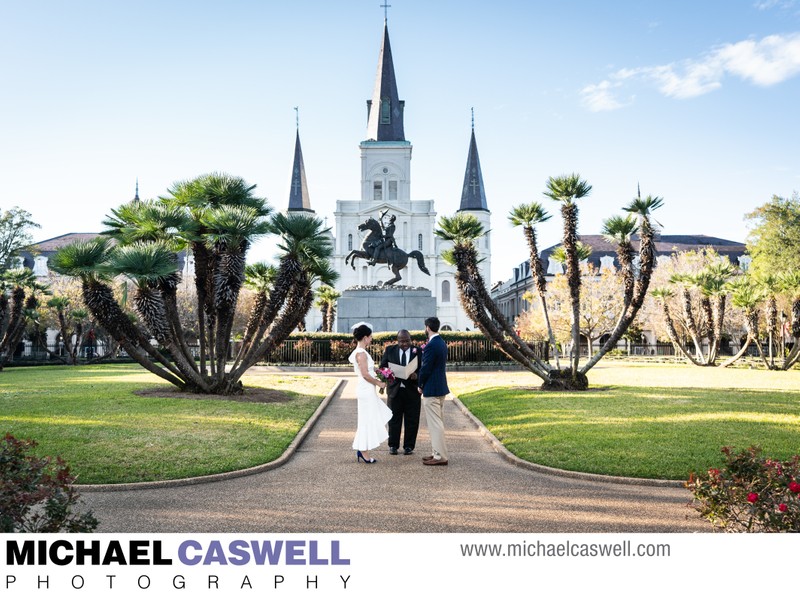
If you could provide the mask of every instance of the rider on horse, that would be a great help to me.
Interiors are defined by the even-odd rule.
[[[382,212],[379,220],[383,233],[382,240],[374,244],[372,257],[367,264],[374,266],[381,255],[381,250],[385,250],[387,263],[390,259],[390,249],[397,247],[394,237],[396,216],[391,214],[388,225],[384,227],[383,220],[388,212],[388,209]]]

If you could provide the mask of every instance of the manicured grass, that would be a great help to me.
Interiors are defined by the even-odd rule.
[[[277,402],[258,403],[208,399],[146,397],[133,393],[140,390],[171,386],[136,365],[99,365],[78,367],[8,368],[0,374],[0,433],[11,432],[16,438],[29,438],[38,441],[37,455],[62,456],[78,476],[78,484],[148,481],[204,475],[255,466],[278,458],[334,385],[336,379],[295,375],[261,375],[244,377],[246,386],[259,386],[281,391]]]
[[[656,365],[604,362],[589,373],[591,388],[588,392],[555,393],[537,391],[540,382],[533,374],[521,372],[449,374],[450,388],[507,448],[522,459],[548,466],[597,474],[686,480],[691,472],[702,472],[721,463],[720,448],[727,445],[739,449],[758,444],[766,455],[779,459],[787,459],[800,452],[800,373],[739,369],[707,369],[678,365]]]

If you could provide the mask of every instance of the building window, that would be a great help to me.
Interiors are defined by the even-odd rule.
[[[353,236],[352,234],[348,234],[348,250],[352,250],[353,248]]]
[[[382,98],[380,104],[380,124],[391,124],[391,102],[389,98]]]
[[[418,250],[421,251],[423,250],[423,236],[424,235],[420,234],[418,236]]]
[[[398,182],[395,180],[388,180],[388,200],[398,200]]]
[[[451,299],[450,294],[450,283],[447,279],[442,282],[442,303],[449,303]]]
[[[382,181],[373,181],[373,199],[379,201],[383,199],[382,185]]]

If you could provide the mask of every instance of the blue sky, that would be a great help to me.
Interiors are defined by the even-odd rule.
[[[742,216],[775,194],[787,196],[800,188],[798,136],[800,92],[800,0],[699,0],[593,2],[392,0],[389,25],[400,96],[406,101],[405,132],[413,146],[412,199],[435,199],[438,213],[450,215],[458,208],[470,134],[470,108],[475,107],[476,133],[493,229],[493,280],[504,280],[526,256],[521,233],[509,227],[506,216],[512,205],[542,198],[547,177],[577,171],[595,187],[581,204],[579,232],[593,233],[635,195],[637,186],[666,200],[657,216],[665,234],[699,233],[743,241],[748,230]],[[0,207],[23,206],[43,226],[34,233],[37,240],[75,231],[96,231],[108,210],[132,197],[137,176],[142,199],[162,195],[173,182],[211,171],[228,171],[258,185],[258,192],[279,209],[287,206],[295,124],[294,106],[300,107],[300,131],[313,209],[332,223],[336,199],[358,199],[360,171],[358,143],[366,137],[366,100],[371,97],[382,32],[382,1],[139,1],[45,1],[0,4]],[[561,220],[556,216],[539,230],[543,247],[559,241]],[[269,242],[255,245],[252,257],[270,258]]]

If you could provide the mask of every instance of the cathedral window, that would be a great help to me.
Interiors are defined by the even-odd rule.
[[[422,251],[423,249],[423,236],[424,235],[420,234],[418,236],[418,250]]]
[[[450,292],[450,283],[447,279],[442,282],[442,303],[449,303],[451,299]]]
[[[378,180],[373,182],[373,199],[378,201],[383,200],[383,193],[382,182]]]
[[[398,200],[398,182],[395,180],[388,180],[388,200]]]
[[[353,248],[353,236],[352,234],[348,234],[348,250],[352,250]]]
[[[382,99],[380,103],[380,124],[391,124],[391,101],[388,97]]]

